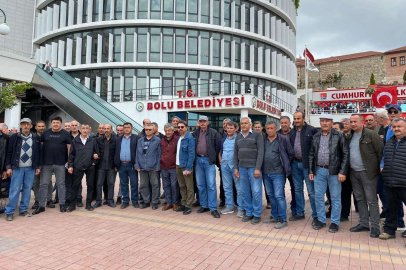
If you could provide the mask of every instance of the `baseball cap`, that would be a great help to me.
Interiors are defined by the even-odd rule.
[[[199,117],[199,121],[202,120],[208,121],[208,117],[204,115],[200,115]]]
[[[392,108],[398,111],[402,112],[402,110],[400,106],[396,104],[392,104],[387,108],[387,112],[388,111]]]
[[[20,124],[23,123],[32,123],[31,119],[28,118],[24,118],[20,120]]]
[[[333,120],[333,119],[332,115],[324,113],[318,118],[320,119],[324,119]]]

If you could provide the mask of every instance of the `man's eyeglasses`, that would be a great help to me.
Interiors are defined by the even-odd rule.
[[[181,129],[185,128],[185,126],[179,126],[178,124],[178,128]]]
[[[398,114],[398,111],[389,111],[388,114]]]
[[[145,129],[145,131],[152,131],[154,129]]]

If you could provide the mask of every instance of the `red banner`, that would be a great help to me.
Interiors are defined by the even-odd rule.
[[[377,88],[376,92],[372,95],[373,102],[374,106],[379,107],[384,107],[387,103],[392,104],[397,104],[397,94],[398,96],[397,86],[393,86],[395,87],[387,87]]]

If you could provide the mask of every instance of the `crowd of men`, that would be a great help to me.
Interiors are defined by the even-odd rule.
[[[176,117],[164,126],[165,136],[159,132],[157,124],[148,119],[143,120],[144,129],[137,135],[133,134],[132,123],[125,123],[116,127],[116,134],[110,124],[99,125],[97,134],[93,134],[89,125],[73,121],[62,126],[62,118],[56,117],[51,120],[51,128],[47,130],[44,121],[35,123],[35,133],[31,132],[32,124],[30,119],[25,118],[20,121],[20,132],[9,136],[4,133],[0,134],[0,162],[3,180],[11,176],[9,202],[5,209],[6,220],[11,221],[21,193],[19,216],[32,216],[28,211],[32,188],[35,198],[33,215],[43,213],[46,207],[54,208],[58,202],[61,212],[71,212],[83,206],[90,211],[102,206],[127,208],[131,203],[134,208],[146,209],[150,207],[154,210],[159,208],[160,198],[166,198],[161,210],[171,210],[189,215],[194,207],[201,206],[196,212],[200,214],[208,212],[215,218],[220,218],[220,214],[231,214],[237,209],[237,217],[254,225],[260,223],[263,210],[263,188],[266,194],[270,215],[263,223],[274,223],[274,228],[279,229],[286,227],[289,221],[293,222],[305,219],[305,184],[310,202],[313,229],[319,230],[327,226],[327,218],[331,219],[328,232],[338,232],[340,223],[349,220],[353,193],[355,206],[359,214],[359,224],[351,228],[351,232],[370,231],[370,237],[385,239],[394,238],[396,229],[404,227],[402,201],[406,203],[406,180],[402,177],[406,172],[402,162],[406,161],[406,121],[401,116],[401,108],[397,105],[391,105],[386,109],[378,110],[374,116],[366,116],[365,123],[362,114],[354,114],[340,122],[334,122],[331,114],[320,115],[320,131],[306,123],[303,112],[298,111],[293,116],[293,126],[289,117],[282,116],[279,123],[269,120],[263,128],[261,121],[252,123],[250,117],[241,117],[240,124],[225,118],[221,134],[210,126],[208,116],[200,115],[197,129],[190,134],[187,122]],[[291,199],[290,206],[292,214],[288,219],[285,192],[286,178],[290,182]],[[217,193],[216,176],[216,165],[220,172],[220,207]],[[86,194],[85,206],[82,201],[82,178],[86,175]],[[57,193],[53,202],[51,178],[54,173]],[[120,184],[116,202],[114,188],[118,172]],[[385,220],[383,234],[380,230],[380,219]],[[377,193],[383,206],[380,214]],[[326,213],[326,193],[330,206]],[[164,194],[160,195],[161,178]]]

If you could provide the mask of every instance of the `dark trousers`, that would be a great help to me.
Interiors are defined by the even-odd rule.
[[[342,204],[341,211],[341,217],[348,218],[350,214],[351,208],[351,203],[352,185],[348,175],[347,176],[346,181],[342,182],[341,201],[341,206]],[[327,194],[326,192],[327,197],[330,202],[330,204],[328,210],[331,214],[331,198],[329,190],[327,188]]]
[[[165,198],[168,205],[179,204],[179,186],[176,174],[176,168],[172,169],[163,169],[161,170],[162,178],[162,183],[165,194]]]
[[[392,187],[385,186],[386,197],[387,199],[387,204],[386,219],[384,227],[384,232],[389,234],[394,236],[397,229],[399,205],[400,206],[404,207],[403,206],[402,202],[406,204],[406,188]]]
[[[65,196],[67,204],[69,204],[71,201],[72,194],[72,190],[74,174],[70,174],[66,168],[65,171],[65,182],[66,192],[66,196]],[[82,202],[83,198],[82,197],[82,182],[80,182],[77,193],[77,201],[75,202]]]
[[[219,170],[220,172],[220,197],[219,197],[222,203],[225,203],[225,194],[223,185],[222,174],[221,170]],[[237,198],[237,190],[234,181],[233,182],[233,191],[234,205],[237,205],[238,207]]]
[[[382,176],[380,172],[379,175],[377,187],[377,192],[379,196],[379,198],[382,204],[382,212],[385,212],[387,208],[387,203],[385,191],[384,181]]]
[[[80,170],[74,169],[73,174],[73,181],[71,197],[71,202],[76,202],[78,195],[77,197],[79,187],[82,181],[84,175],[86,175],[87,192],[86,201],[86,205],[90,205],[92,201],[92,198],[94,194],[94,183],[95,167],[96,166],[92,165],[90,167],[85,170]]]
[[[194,189],[194,194],[196,198],[197,201],[199,201],[199,194],[197,186],[196,177],[196,175],[195,170],[192,171],[193,175],[193,179]],[[183,200],[183,196],[182,199],[182,203],[184,199]],[[181,191],[181,196],[182,196],[182,192]]]
[[[103,180],[103,191],[105,200],[107,200],[108,196],[108,186],[106,178],[106,174]],[[97,187],[98,185],[99,179],[98,181],[99,176],[98,172],[99,168],[99,163],[95,165],[95,169],[94,182],[94,187]],[[94,193],[92,200],[96,200],[97,198],[96,193]]]
[[[295,215],[296,213],[296,206],[295,189],[292,175],[289,175],[288,178],[289,184],[290,182],[291,192],[291,201],[290,205],[291,207],[291,211],[292,215]],[[267,199],[268,201],[268,196]]]
[[[109,202],[114,202],[113,198],[114,196],[115,174],[116,176],[115,171],[114,169],[104,170],[99,169],[98,172],[97,192],[96,197],[96,202],[97,202],[101,203],[102,199],[102,189],[103,191],[105,185],[107,185],[107,190],[108,188],[107,194],[107,198],[106,196],[106,192],[104,198]]]

